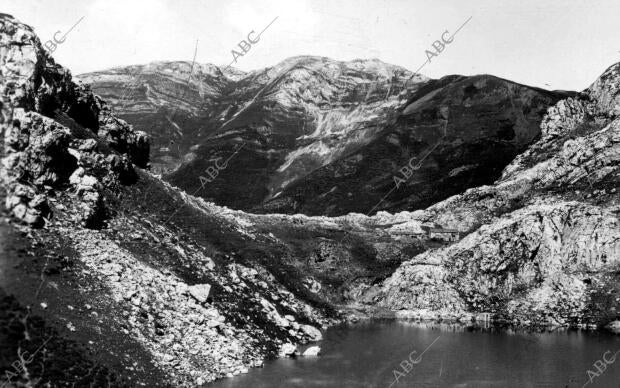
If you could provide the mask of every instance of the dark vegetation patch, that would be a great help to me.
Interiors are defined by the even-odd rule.
[[[77,275],[81,272],[80,265],[73,259],[75,254],[62,237],[46,229],[36,231],[32,240],[17,232],[10,225],[0,224],[0,272],[4,275],[0,283],[0,383],[9,375],[12,383],[36,386],[131,386],[134,378],[158,386],[164,380],[161,372],[156,370],[141,346],[128,336],[121,333],[106,321],[118,312],[96,302],[101,296],[101,289],[95,286],[97,279],[90,279],[93,288],[89,290],[83,289]],[[85,304],[92,304],[93,310],[84,309]],[[134,362],[138,362],[141,366],[135,369]]]
[[[93,359],[90,350],[82,344],[64,339],[62,335],[47,324],[41,316],[32,315],[27,307],[22,306],[14,296],[8,296],[4,291],[0,289],[0,364],[0,381],[6,382],[6,377],[12,383],[27,386],[110,386],[120,387],[131,386],[128,380],[119,378],[115,373],[101,363]]]

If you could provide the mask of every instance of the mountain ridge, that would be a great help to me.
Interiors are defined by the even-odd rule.
[[[139,105],[134,111],[119,109],[119,114],[154,137],[176,133],[178,138],[162,141],[172,143],[154,150],[155,169],[173,160],[173,171],[163,176],[175,185],[223,205],[255,212],[274,212],[340,215],[351,211],[367,212],[373,204],[357,204],[347,198],[350,192],[368,190],[363,184],[374,177],[358,170],[365,168],[365,159],[380,160],[387,170],[383,179],[370,189],[375,203],[389,192],[393,176],[410,159],[432,147],[440,136],[424,128],[444,127],[446,109],[456,109],[463,102],[449,99],[447,88],[474,102],[469,109],[481,111],[468,113],[462,109],[449,123],[451,141],[464,142],[472,149],[451,160],[445,158],[458,152],[449,147],[441,147],[444,170],[431,158],[413,180],[422,181],[422,187],[407,185],[401,190],[406,198],[387,202],[385,209],[395,211],[423,207],[473,186],[492,181],[499,169],[528,144],[534,136],[517,137],[511,144],[500,131],[535,132],[546,108],[571,92],[553,92],[521,85],[492,76],[446,76],[439,80],[432,80],[399,67],[376,60],[335,61],[324,57],[299,56],[287,59],[274,66],[245,73],[237,81],[205,79],[205,84],[213,86],[197,109],[199,96],[192,95],[193,107],[177,103],[172,113],[165,107],[159,112],[151,104],[150,111],[140,111],[148,92],[136,100]],[[232,167],[218,173],[223,177],[205,187],[199,179],[215,158],[227,159],[242,143],[245,147]],[[92,82],[94,90],[113,100],[122,93],[112,80],[103,82],[91,75],[81,75],[82,80]],[[413,153],[397,159],[389,142],[409,142]],[[337,171],[344,167],[360,176],[347,178],[349,189],[340,185]],[[475,169],[494,154],[506,156],[487,164],[500,166],[491,171]],[[495,149],[478,161],[476,147]],[[488,129],[480,126],[476,114],[486,117]],[[185,121],[169,125],[171,113]],[[449,171],[461,171],[461,176],[456,180],[449,176]],[[490,102],[494,93],[501,95],[502,102]],[[191,81],[197,85],[202,80],[199,72]],[[320,192],[306,193],[305,187],[316,187]],[[326,199],[328,204],[326,214],[319,210]],[[253,194],[243,189],[247,186],[256,188]],[[416,196],[418,191],[425,191],[423,200]],[[258,174],[248,166],[261,166]],[[474,83],[481,84],[484,91],[478,91]],[[467,135],[479,130],[478,138]],[[186,108],[192,112],[184,117]],[[321,202],[314,200],[323,194]],[[488,97],[475,95],[489,93]],[[455,85],[463,85],[459,91]]]

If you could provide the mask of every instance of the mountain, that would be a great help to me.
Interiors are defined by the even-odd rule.
[[[584,325],[600,326],[619,318],[620,284],[620,64],[615,64],[605,71],[599,79],[577,97],[560,101],[549,110],[541,126],[542,137],[505,168],[501,177],[492,185],[472,189],[418,212],[411,213],[410,218],[426,223],[434,222],[460,231],[468,235],[451,246],[425,252],[404,263],[385,281],[364,291],[368,304],[400,311],[401,316],[469,315],[473,312],[487,312],[492,317],[525,324]]]
[[[518,84],[491,76],[448,76],[438,80],[432,80],[378,60],[335,61],[327,58],[303,56],[290,58],[272,67],[247,73],[206,65],[177,62],[156,63],[80,75],[80,80],[89,83],[95,92],[110,100],[118,114],[154,138],[153,167],[156,171],[171,171],[164,179],[188,192],[225,206],[253,212],[303,213],[310,215],[342,215],[350,212],[371,213],[377,210],[413,210],[425,207],[471,187],[492,182],[506,165],[540,134],[539,125],[546,108],[572,93],[547,91]]]
[[[371,316],[438,318],[470,323],[479,319],[531,327],[547,326],[595,329],[618,323],[620,310],[619,227],[620,124],[618,120],[620,65],[611,66],[590,88],[549,108],[542,121],[539,138],[506,166],[493,184],[473,188],[424,209],[391,213],[380,211],[371,216],[353,213],[337,217],[278,214],[254,214],[221,206],[184,192],[149,171],[150,137],[116,116],[114,108],[85,85],[74,82],[71,74],[48,55],[32,29],[8,15],[0,14],[0,127],[3,133],[0,151],[0,198],[3,204],[0,220],[0,384],[27,386],[196,386],[259,366],[267,359],[289,355],[322,338],[321,329],[345,320]]]
[[[193,386],[240,373],[261,365],[265,359],[288,355],[323,337],[320,330],[345,318],[346,314],[338,310],[355,294],[356,284],[363,279],[384,279],[409,256],[443,244],[425,239],[390,234],[401,227],[391,216],[381,220],[354,214],[336,218],[295,215],[254,215],[218,206],[182,192],[148,171],[151,138],[116,116],[110,105],[86,85],[75,83],[69,71],[58,65],[46,51],[32,29],[8,15],[0,14],[0,124],[3,135],[0,151],[0,198],[3,202],[0,231],[0,384],[71,386],[102,385]],[[13,368],[23,357],[28,373]]]
[[[138,128],[145,130],[151,138],[152,148],[151,164],[154,172],[163,172],[175,167],[181,162],[184,155],[207,134],[207,125],[217,125],[219,118],[216,113],[219,108],[221,114],[226,110],[226,101],[219,101],[232,90],[233,81],[238,74],[233,68],[225,74],[223,70],[213,65],[202,65],[185,62],[162,62],[157,63],[119,68],[78,76],[76,79],[95,86],[97,94],[106,99],[118,114]]]
[[[191,386],[246,372],[249,367],[260,366],[265,358],[277,356],[287,343],[299,344],[320,339],[320,327],[333,321],[334,311],[305,287],[294,267],[284,261],[288,248],[264,233],[251,234],[245,231],[242,223],[188,197],[140,168],[148,165],[149,137],[115,116],[105,101],[93,94],[87,86],[74,84],[70,72],[55,63],[43,48],[32,29],[8,15],[0,14],[0,103],[2,138],[0,173],[0,196],[4,205],[0,230],[0,385],[103,386]],[[26,369],[14,369],[20,361]]]

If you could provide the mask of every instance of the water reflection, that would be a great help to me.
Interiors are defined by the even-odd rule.
[[[252,370],[246,375],[220,381],[208,386],[221,388],[254,387],[361,387],[468,387],[582,387],[588,380],[586,372],[608,350],[620,350],[620,336],[607,334],[568,330],[540,330],[532,331],[488,325],[476,326],[408,320],[373,320],[350,325],[340,325],[327,330],[321,343],[322,355],[316,358],[281,359],[267,362],[264,368]],[[612,364],[588,387],[618,387],[620,380],[620,359],[618,365]]]

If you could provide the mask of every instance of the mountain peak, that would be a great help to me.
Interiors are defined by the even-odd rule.
[[[332,59],[327,57],[303,55],[288,58],[269,68],[254,71],[259,72],[269,69],[280,71],[297,67],[304,66],[314,70],[320,70],[336,74],[345,74],[349,71],[355,71],[363,73],[376,78],[390,78],[395,76],[395,74],[411,75],[411,72],[403,67],[386,63],[376,58],[368,59],[356,59],[345,61]]]
[[[611,117],[615,117],[620,116],[620,61],[606,69],[601,75],[586,91],[597,103],[598,112],[603,113]]]

